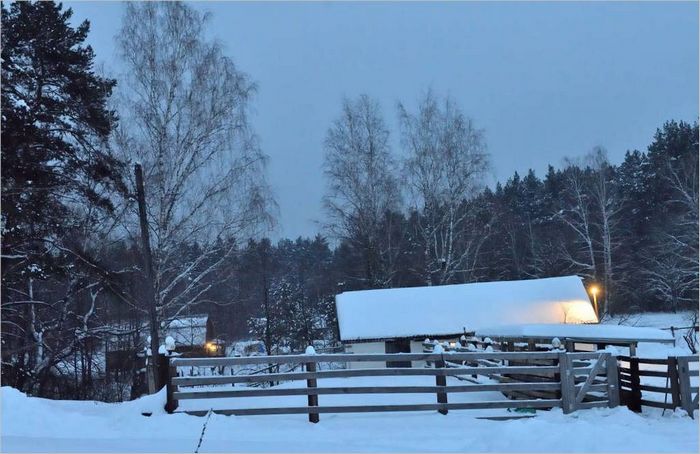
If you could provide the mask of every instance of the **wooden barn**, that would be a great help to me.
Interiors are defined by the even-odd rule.
[[[567,324],[598,323],[597,317],[582,281],[577,275],[550,278],[514,281],[489,282],[436,286],[344,292],[336,296],[336,305],[340,338],[347,353],[423,353],[423,341],[427,338],[457,343],[464,333],[477,331],[482,328],[526,324]],[[384,367],[385,363],[350,363],[347,367]],[[410,367],[411,363],[390,365]]]

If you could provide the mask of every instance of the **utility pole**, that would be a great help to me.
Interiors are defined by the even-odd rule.
[[[154,392],[158,390],[158,367],[159,333],[158,320],[156,306],[153,265],[150,244],[150,238],[147,218],[144,186],[142,168],[138,163],[134,165],[135,177],[141,236],[141,246],[144,270],[147,282],[145,295],[149,309],[150,343],[151,355],[149,360],[151,375],[149,382],[154,384],[154,389],[149,389],[149,392]]]

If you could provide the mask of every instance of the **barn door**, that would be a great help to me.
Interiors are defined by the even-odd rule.
[[[399,340],[385,341],[385,353],[389,354],[394,353],[410,353],[410,339],[397,339]],[[411,368],[411,361],[387,361],[386,364],[387,367],[402,367]]]

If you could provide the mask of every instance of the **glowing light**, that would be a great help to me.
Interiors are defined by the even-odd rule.
[[[207,342],[206,344],[206,348],[209,352],[214,353],[218,350],[216,349],[218,349],[216,344],[212,342]]]
[[[564,316],[563,322],[571,324],[586,323],[598,323],[598,318],[592,305],[587,301],[576,300],[576,301],[561,302]]]
[[[589,289],[590,293],[595,296],[596,295],[599,293],[600,289],[597,285],[592,285]]]

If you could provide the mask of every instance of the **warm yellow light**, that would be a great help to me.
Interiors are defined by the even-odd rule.
[[[599,321],[593,306],[587,301],[576,300],[578,301],[574,301],[562,302],[563,316],[564,317],[563,322],[571,324],[586,323],[595,323]]]
[[[206,344],[206,348],[211,352],[216,352],[217,350],[217,345],[211,342],[207,342]]]
[[[594,296],[598,294],[600,290],[598,286],[594,285],[590,287],[589,291],[590,291],[593,296],[594,294]]]

